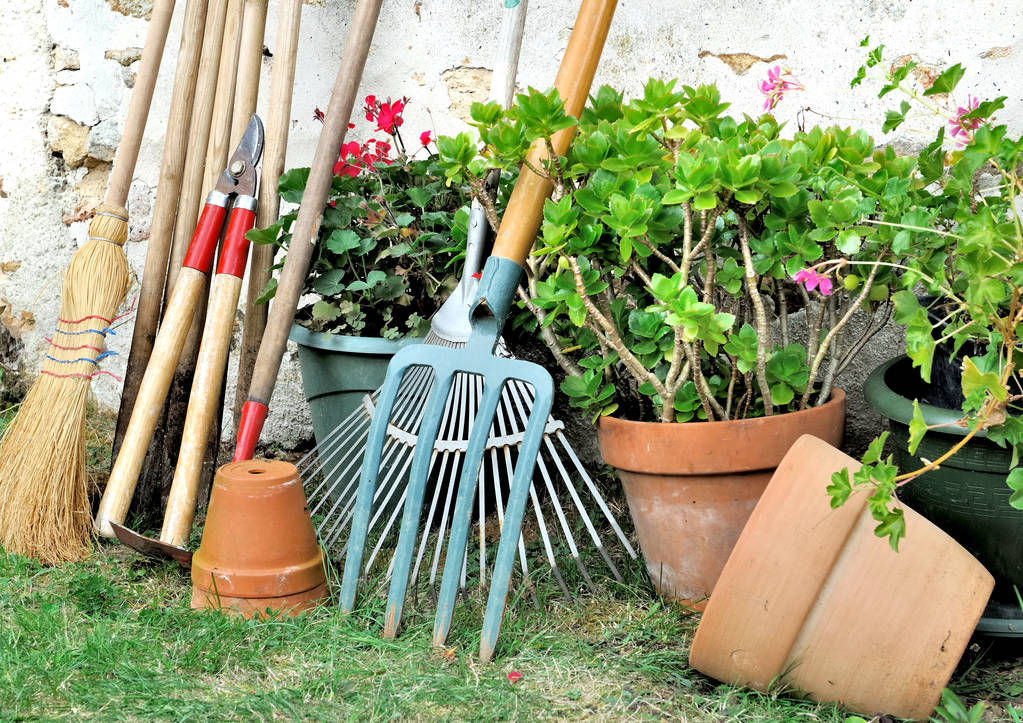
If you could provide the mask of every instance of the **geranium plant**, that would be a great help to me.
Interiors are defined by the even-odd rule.
[[[453,263],[463,253],[467,230],[469,190],[464,184],[450,183],[438,172],[430,131],[421,132],[414,147],[406,147],[400,130],[408,98],[379,100],[371,94],[365,98],[365,118],[376,125],[376,133],[364,142],[351,141],[343,145],[334,169],[335,176],[318,232],[318,248],[308,275],[296,321],[314,330],[352,335],[392,338],[426,335],[431,317],[457,280]],[[274,243],[287,249],[291,225],[297,217],[297,208],[269,228],[251,232],[249,238],[256,243]],[[310,169],[298,168],[283,173],[278,186],[284,202],[300,203]],[[261,300],[270,300],[276,289],[276,280],[270,282]]]
[[[1004,106],[1005,96],[982,102],[970,96],[962,106],[952,98],[965,72],[958,63],[945,70],[925,89],[911,83],[912,64],[890,65],[884,62],[882,45],[870,50],[853,83],[858,84],[874,70],[884,81],[879,97],[895,92],[904,96],[897,110],[887,111],[885,129],[901,126],[915,105],[926,116],[938,115],[944,121],[930,144],[918,156],[904,193],[897,199],[882,199],[893,220],[891,243],[879,258],[899,257],[898,289],[894,295],[895,320],[905,326],[907,353],[924,381],[930,382],[935,348],[948,344],[961,366],[962,416],[958,424],[969,431],[939,459],[925,460],[920,468],[900,471],[883,454],[884,436],[875,439],[863,461],[863,467],[851,476],[846,469],[835,475],[829,488],[834,506],[843,503],[856,488],[870,492],[870,508],[878,524],[876,531],[896,548],[905,531],[903,516],[893,494],[897,487],[942,464],[977,434],[1017,450],[1023,445],[1023,383],[1019,369],[1023,356],[1023,222],[1019,206],[1023,191],[1023,138],[1010,136],[1005,124],[996,124],[991,117]],[[929,428],[916,401],[907,450],[913,454]],[[1008,476],[1012,505],[1023,510],[1023,469],[1015,463]],[[846,266],[841,260],[826,261],[812,270],[825,276]],[[928,295],[923,303],[917,293]]]
[[[888,290],[900,272],[892,266],[874,266],[866,274],[844,276],[838,284],[807,269],[823,258],[876,259],[880,249],[890,249],[891,219],[881,198],[899,196],[910,182],[913,161],[876,148],[866,132],[839,128],[812,128],[785,139],[773,115],[735,119],[723,114],[727,107],[714,86],[678,87],[675,81],[650,80],[640,97],[627,102],[611,87],[600,88],[578,122],[566,115],[556,95],[531,91],[509,112],[477,104],[472,111],[490,164],[504,165],[521,160],[527,142],[578,125],[568,157],[555,158],[536,171],[550,177],[556,190],[545,206],[542,230],[522,299],[567,378],[561,386],[572,402],[595,416],[617,412],[633,419],[671,421],[738,419],[798,410],[828,401],[836,377],[889,315]],[[849,320],[862,306],[871,320],[853,333]],[[460,168],[457,155],[443,153],[448,168]]]

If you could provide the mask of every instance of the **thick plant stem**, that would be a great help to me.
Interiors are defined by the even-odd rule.
[[[867,297],[877,272],[878,267],[874,265],[864,283],[863,290],[838,322],[834,324],[820,345],[811,364],[808,382],[801,399],[799,409],[805,409],[813,389],[813,382],[816,378],[817,372],[833,340],[852,317],[858,307]],[[830,394],[830,387],[822,390],[817,405],[823,404]]]
[[[738,220],[740,245],[744,263],[746,286],[754,309],[757,334],[757,350],[756,373],[764,403],[766,417],[774,414],[773,406],[766,374],[766,362],[767,350],[771,348],[770,330],[768,325],[766,313],[757,285],[757,276],[753,267],[752,256],[749,244],[748,229],[745,219],[739,211],[735,215]]]

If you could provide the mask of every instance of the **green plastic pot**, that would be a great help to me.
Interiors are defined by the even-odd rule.
[[[936,470],[927,473],[900,488],[899,497],[914,509],[939,526],[980,560],[995,577],[996,585],[991,601],[977,629],[992,634],[1023,636],[1023,614],[1013,586],[1023,592],[1023,512],[1008,505],[1011,491],[1006,482],[1013,452],[992,442],[981,432]],[[896,463],[901,471],[909,471],[921,465],[921,458],[936,460],[964,437],[968,430],[955,424],[962,411],[919,403],[927,426],[944,425],[927,431],[914,456],[908,453],[909,423],[913,415],[913,399],[920,391],[919,374],[905,354],[882,364],[871,373],[864,385],[864,397],[873,408],[889,419]]]
[[[408,338],[393,340],[376,337],[357,337],[317,332],[294,324],[288,337],[298,344],[303,387],[309,405],[316,441],[320,443],[361,405],[364,396],[378,390],[383,383],[390,358],[402,347],[421,342],[423,338]]]

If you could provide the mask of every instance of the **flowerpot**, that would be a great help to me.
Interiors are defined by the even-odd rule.
[[[288,337],[298,344],[304,392],[309,404],[315,438],[319,444],[357,408],[361,405],[364,396],[375,391],[382,385],[390,359],[400,349],[409,344],[422,342],[422,338],[408,338],[392,340],[375,337],[358,337],[316,332],[294,324]]]
[[[845,393],[837,388],[825,405],[797,412],[744,420],[673,424],[636,422],[609,417],[600,418],[598,440],[604,460],[616,469],[622,482],[650,578],[658,593],[699,607],[712,591],[734,545],[773,472],[792,444],[803,434],[812,433],[835,445],[841,444],[844,426]]]
[[[1023,591],[1023,511],[1011,507],[1008,501],[1012,492],[1005,481],[1012,464],[1012,451],[987,440],[983,430],[937,469],[920,476],[900,489],[899,497],[944,530],[978,558],[995,575],[995,591],[978,629],[992,635],[1023,636],[1023,615],[1013,586]],[[947,425],[927,431],[914,456],[908,452],[909,424],[913,414],[912,399],[928,399],[930,391],[905,355],[884,363],[872,372],[865,383],[864,394],[868,403],[888,419],[894,444],[895,462],[902,472],[922,466],[921,458],[935,460],[961,440],[968,430],[954,424],[961,416],[961,411],[923,403],[919,405],[927,425]]]
[[[908,718],[926,718],[936,705],[969,640],[994,584],[991,575],[961,545],[910,508],[903,507],[908,531],[896,552],[873,532],[876,522],[871,518],[865,494],[853,494],[844,505],[832,510],[826,488],[833,473],[847,467],[854,473],[860,463],[809,434],[796,442],[779,466],[735,546],[703,614],[689,653],[692,667],[725,683],[748,686],[763,691],[781,686],[823,702],[835,702],[869,717],[879,713]]]
[[[318,544],[307,509],[300,479],[294,465],[281,461],[249,460],[223,465],[216,473],[200,547],[192,558],[193,608],[212,607],[238,612],[248,617],[265,614],[268,609],[296,614],[325,600],[327,592],[322,552]]]

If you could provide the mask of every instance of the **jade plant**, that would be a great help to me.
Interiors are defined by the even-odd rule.
[[[385,338],[426,335],[432,315],[456,282],[457,261],[464,250],[468,221],[469,189],[465,184],[449,183],[438,169],[430,132],[420,133],[416,147],[407,149],[400,131],[407,99],[379,101],[375,96],[367,96],[364,110],[367,120],[377,123],[375,136],[361,143],[354,140],[343,145],[335,167],[331,190],[318,231],[318,248],[310,267],[296,321],[313,330],[359,336],[381,336]],[[290,228],[297,216],[297,208],[269,228],[250,232],[249,238],[255,243],[272,243],[286,249],[290,239]],[[310,169],[297,167],[283,174],[278,185],[283,201],[300,204]],[[277,286],[274,279],[261,296],[264,302],[272,298]]]
[[[948,347],[961,369],[962,415],[958,423],[967,433],[939,459],[927,460],[917,469],[898,471],[889,456],[883,456],[884,435],[873,441],[857,473],[838,472],[829,488],[833,506],[841,505],[856,489],[869,493],[869,507],[878,524],[875,531],[896,547],[906,532],[902,511],[893,495],[897,487],[942,464],[977,434],[1017,451],[1023,446],[1023,378],[1019,375],[1023,354],[1023,220],[1019,211],[1023,192],[1023,137],[1010,135],[1005,124],[995,123],[992,116],[1004,106],[1005,96],[982,102],[970,96],[962,106],[952,100],[965,71],[959,64],[949,67],[924,88],[913,82],[912,63],[890,65],[884,61],[882,45],[869,50],[867,60],[853,81],[854,86],[875,72],[884,80],[878,95],[901,94],[898,109],[887,111],[885,130],[898,128],[914,106],[943,120],[932,141],[918,155],[899,197],[881,197],[891,239],[872,265],[861,261],[857,270],[898,267],[893,297],[896,321],[905,327],[907,353],[924,382],[930,382],[935,351],[940,345]],[[1009,504],[1023,510],[1023,471],[1015,453],[1007,482],[1012,491]],[[907,448],[913,454],[929,429],[916,401]],[[828,258],[808,271],[828,279],[852,268],[848,260]],[[864,215],[857,223],[877,224]]]
[[[666,422],[740,419],[799,410],[828,401],[836,377],[890,315],[889,292],[902,272],[893,266],[875,265],[862,275],[845,274],[839,284],[809,268],[822,259],[868,260],[892,246],[892,206],[910,184],[915,161],[878,149],[866,132],[844,128],[813,128],[784,137],[774,116],[731,118],[716,86],[682,87],[675,81],[650,80],[639,97],[628,101],[610,86],[601,88],[578,120],[567,116],[557,94],[529,90],[510,111],[476,103],[471,112],[485,150],[475,158],[468,133],[456,143],[440,145],[441,162],[450,178],[463,180],[480,172],[472,164],[508,167],[522,161],[528,143],[573,128],[576,136],[566,157],[553,157],[534,172],[547,176],[554,185],[521,301],[566,377],[561,387],[573,404],[597,416],[616,413],[635,419]],[[851,326],[854,313],[864,308],[868,322]]]

